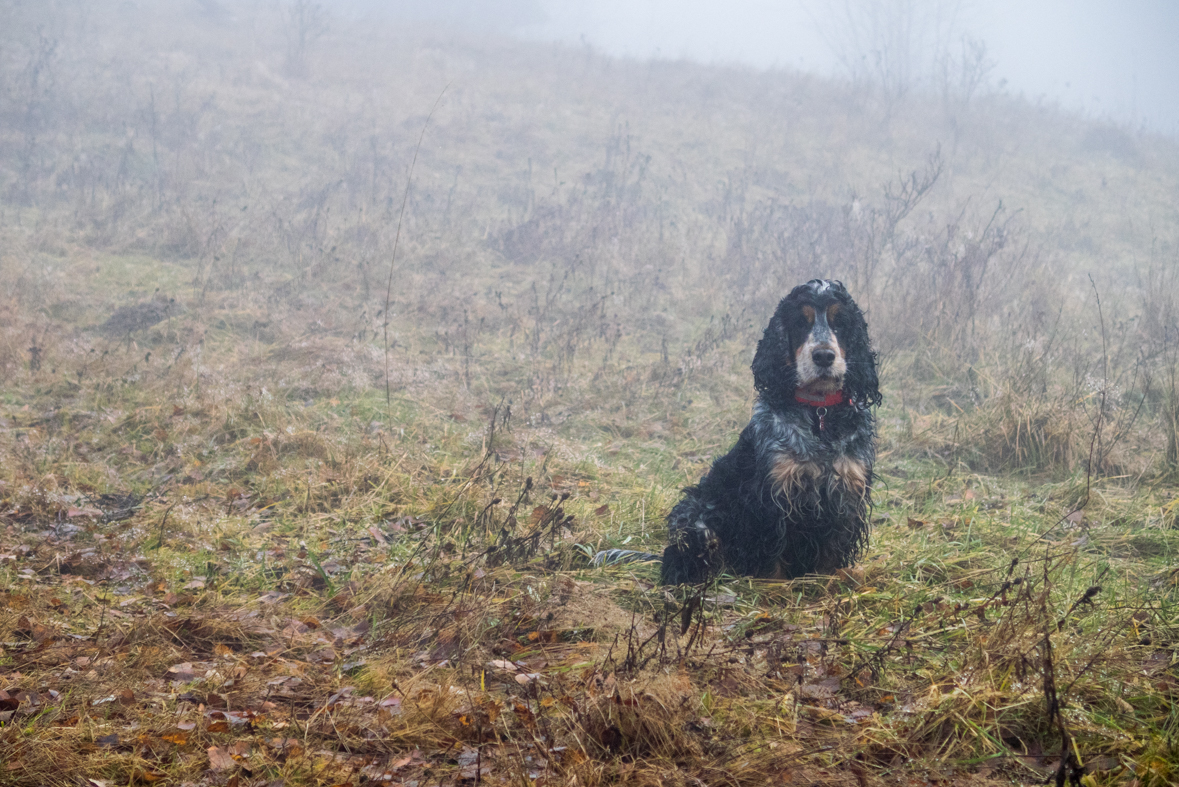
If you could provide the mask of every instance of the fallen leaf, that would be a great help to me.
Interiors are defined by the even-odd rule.
[[[223,748],[216,746],[212,746],[207,749],[210,765],[210,769],[214,771],[221,771],[234,767],[235,763],[231,755]]]
[[[192,662],[184,662],[172,666],[168,669],[165,677],[169,680],[183,683],[194,681],[195,675]]]

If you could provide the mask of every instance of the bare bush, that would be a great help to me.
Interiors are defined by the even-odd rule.
[[[328,14],[321,4],[309,0],[292,0],[284,10],[285,33],[287,41],[285,68],[287,75],[298,78],[306,78],[310,73],[310,55],[314,46],[330,29]]]

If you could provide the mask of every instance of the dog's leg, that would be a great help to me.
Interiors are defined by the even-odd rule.
[[[668,518],[669,544],[664,553],[662,564],[662,584],[694,584],[706,581],[721,570],[721,557],[719,540],[708,523],[711,507],[690,493],[674,507]]]

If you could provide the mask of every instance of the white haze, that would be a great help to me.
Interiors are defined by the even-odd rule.
[[[708,63],[740,64],[758,68],[790,68],[830,75],[847,74],[835,51],[847,31],[846,20],[874,9],[890,14],[909,13],[925,28],[914,36],[928,49],[914,58],[930,64],[936,44],[953,46],[965,36],[985,42],[992,69],[985,89],[1000,90],[1134,128],[1170,134],[1179,134],[1179,2],[1172,0],[716,0],[404,0],[394,3],[354,0],[338,0],[338,4],[480,30],[591,47],[610,54],[636,58],[684,59]]]
[[[914,6],[919,13],[949,12],[957,32],[983,40],[995,65],[991,84],[1036,100],[1043,98],[1092,116],[1168,133],[1179,131],[1179,2],[1168,0],[1005,0],[971,3],[888,0],[882,4]],[[639,57],[685,58],[699,61],[741,63],[761,68],[786,66],[823,73],[839,73],[840,66],[828,43],[845,12],[871,3],[805,0],[597,0],[593,2],[550,0],[542,4],[548,20],[526,28],[529,35],[575,42],[581,38],[609,53]]]

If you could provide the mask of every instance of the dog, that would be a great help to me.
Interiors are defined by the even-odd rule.
[[[871,408],[881,404],[876,364],[864,315],[840,281],[815,279],[795,288],[779,303],[759,343],[751,366],[757,395],[751,420],[730,452],[715,461],[699,483],[684,490],[684,496],[668,515],[669,542],[662,556],[662,582],[666,585],[704,582],[722,573],[784,579],[815,573],[830,573],[854,563],[868,546],[875,445],[875,422]]]

